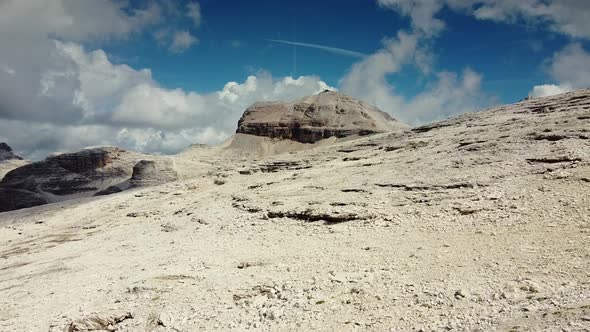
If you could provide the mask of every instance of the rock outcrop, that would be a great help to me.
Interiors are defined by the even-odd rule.
[[[12,149],[8,144],[4,142],[0,142],[0,162],[7,160],[20,160],[24,159],[14,154]]]
[[[88,148],[78,152],[62,154],[51,156],[42,161],[32,163],[15,169],[7,173],[0,183],[0,212],[35,206],[64,200],[72,198],[92,196],[106,188],[127,183],[132,173],[132,168],[143,155],[114,147]]]
[[[0,145],[0,181],[10,171],[19,167],[29,164],[30,162],[22,158],[14,153],[12,149],[7,143],[1,142]]]
[[[133,167],[133,171],[130,182],[130,187],[132,188],[158,185],[178,180],[178,176],[174,168],[171,160],[141,160]]]
[[[370,134],[388,132],[406,129],[405,125],[395,120],[388,114],[375,107],[340,93],[331,91],[325,91],[318,94],[305,97],[294,102],[259,102],[249,107],[238,122],[237,133],[281,139],[287,139],[304,143],[313,143],[333,136],[338,138],[355,135],[363,136]]]

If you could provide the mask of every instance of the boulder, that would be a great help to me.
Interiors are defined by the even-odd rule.
[[[294,102],[263,102],[255,103],[247,109],[239,121],[236,133],[297,141],[303,143],[313,143],[331,137],[338,138],[355,135],[363,136],[371,134],[403,130],[408,127],[397,121],[388,114],[369,104],[337,92],[327,90],[318,94],[305,97]]]
[[[168,159],[161,160],[140,160],[133,168],[133,172],[131,177],[130,186],[132,188],[150,186],[154,186],[178,180],[178,176],[174,168],[172,161]]]

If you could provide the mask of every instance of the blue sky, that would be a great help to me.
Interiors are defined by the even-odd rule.
[[[373,104],[409,125],[418,125],[496,105],[515,102],[529,95],[539,97],[590,87],[590,2],[583,0],[326,0],[322,1],[152,0],[5,0],[0,2],[0,140],[6,141],[25,157],[39,159],[51,152],[76,150],[85,146],[111,144],[142,152],[175,153],[194,143],[217,144],[232,135],[241,114],[251,103],[262,100],[291,100],[327,89],[335,89]]]
[[[123,41],[104,48],[116,59],[126,60],[133,66],[139,68],[151,68],[156,79],[166,87],[199,91],[203,93],[216,91],[228,81],[241,81],[258,70],[267,70],[276,76],[318,75],[331,86],[335,86],[357,59],[311,48],[273,43],[266,39],[279,39],[326,45],[371,54],[381,47],[380,41],[409,26],[409,19],[368,0],[329,0],[312,2],[263,0],[254,2],[217,0],[213,1],[200,1],[203,21],[196,33],[200,41],[198,45],[181,54],[171,54],[164,48],[153,47],[153,38],[148,31],[130,41]],[[479,20],[474,17],[444,9],[438,16],[446,22],[446,29],[432,43],[435,55],[435,66],[440,69],[458,71],[467,66],[482,74],[484,90],[498,97],[500,103],[515,102],[527,95],[532,86],[554,81],[544,72],[543,66],[546,59],[572,41],[571,37],[548,31],[542,25],[536,26],[521,22],[510,24]],[[388,78],[402,94],[410,96],[422,90],[429,77],[418,77],[416,70],[410,66],[402,72]],[[191,29],[191,21],[186,19],[177,23],[185,29]],[[577,40],[587,46],[586,39]]]

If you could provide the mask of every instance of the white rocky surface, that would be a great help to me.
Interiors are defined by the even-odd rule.
[[[90,327],[125,331],[272,330],[511,331],[589,331],[590,322],[590,89],[469,114],[408,131],[383,134],[278,155],[250,157],[227,146],[219,148],[195,146],[173,158],[173,166],[180,180],[154,187],[135,189],[108,196],[80,199],[0,214],[0,331],[59,331]],[[241,151],[249,148],[241,137]]]

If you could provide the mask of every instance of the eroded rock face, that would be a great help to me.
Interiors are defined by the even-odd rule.
[[[354,135],[365,135],[406,129],[405,125],[395,120],[388,114],[375,107],[340,93],[331,91],[325,91],[316,95],[305,97],[292,103],[278,102],[268,102],[256,103],[247,109],[239,121],[237,133],[247,134],[282,139],[288,139],[304,143],[311,143],[331,137],[344,137]]]
[[[172,162],[169,160],[140,160],[133,168],[133,172],[130,183],[130,187],[134,188],[138,187],[153,186],[158,185],[177,180],[178,178],[176,171],[174,170]]]
[[[9,160],[22,160],[22,158],[14,154],[12,149],[8,144],[4,142],[0,142],[0,161]]]
[[[42,161],[32,163],[15,169],[7,173],[0,183],[0,212],[35,206],[63,200],[70,198],[91,196],[100,191],[112,185],[125,182],[131,175],[132,165],[136,163],[138,159],[137,154],[113,147],[90,148],[77,152],[51,156]]]

